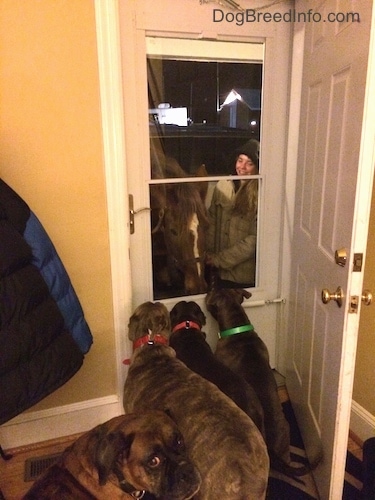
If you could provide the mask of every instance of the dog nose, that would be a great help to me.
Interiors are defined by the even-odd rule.
[[[184,482],[189,483],[191,482],[193,477],[194,477],[196,481],[201,481],[200,475],[198,471],[194,465],[188,462],[183,462],[182,464],[181,462],[178,472],[178,478],[180,482]]]

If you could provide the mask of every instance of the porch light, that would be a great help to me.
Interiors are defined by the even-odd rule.
[[[233,89],[229,92],[229,93],[224,101],[220,107],[220,110],[226,105],[231,103],[237,100],[241,101],[242,99],[241,95]]]

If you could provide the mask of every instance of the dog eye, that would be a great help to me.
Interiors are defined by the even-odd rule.
[[[150,467],[155,468],[159,466],[161,462],[161,460],[158,456],[154,456],[149,459],[148,464]]]

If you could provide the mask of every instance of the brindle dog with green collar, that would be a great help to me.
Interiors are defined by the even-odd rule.
[[[213,289],[206,296],[206,307],[218,323],[220,331],[220,338],[217,343],[215,355],[220,361],[248,382],[254,389],[263,407],[266,442],[270,458],[272,468],[292,477],[304,475],[310,470],[304,466],[295,467],[291,464],[290,451],[290,432],[289,425],[284,415],[277,389],[277,385],[269,361],[269,355],[267,347],[255,331],[242,305],[244,298],[251,298],[251,293],[242,289]]]
[[[172,415],[183,435],[189,455],[200,472],[202,482],[199,492],[195,495],[194,500],[265,500],[269,470],[269,459],[264,439],[254,423],[237,405],[213,384],[191,370],[181,361],[176,358],[175,351],[166,344],[171,333],[169,313],[163,303],[146,302],[138,307],[130,318],[129,327],[129,337],[135,348],[124,388],[124,407],[126,412],[133,411],[140,412],[152,409],[165,409]]]
[[[170,312],[172,333],[169,344],[176,352],[177,358],[184,362],[189,368],[214,384],[231,399],[252,419],[264,436],[264,420],[263,409],[255,391],[246,381],[217,359],[206,339],[206,333],[201,329],[206,323],[206,317],[198,304],[193,301],[180,301],[174,305]]]

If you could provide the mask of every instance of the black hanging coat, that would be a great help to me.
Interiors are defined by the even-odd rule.
[[[38,402],[70,379],[81,367],[85,354],[91,346],[92,336],[84,317],[83,312],[65,269],[51,241],[37,218],[23,200],[4,182],[0,178],[0,424],[4,423]]]

